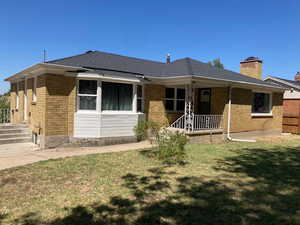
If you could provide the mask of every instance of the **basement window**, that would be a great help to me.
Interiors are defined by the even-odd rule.
[[[271,115],[272,113],[272,96],[270,93],[260,92],[253,92],[252,95],[252,115]]]

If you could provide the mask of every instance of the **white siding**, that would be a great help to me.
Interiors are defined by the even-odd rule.
[[[134,136],[133,127],[137,124],[138,120],[138,119],[142,119],[144,118],[144,114],[102,114],[101,119],[101,136],[104,137],[108,137],[129,136]]]
[[[292,91],[288,90],[284,92],[284,99],[300,99],[300,92],[295,90]]]
[[[137,124],[138,120],[142,120],[145,119],[144,114],[130,113],[132,114],[110,114],[88,113],[75,113],[74,133],[74,137],[83,138],[88,138],[109,137],[130,136],[134,136],[133,128]]]
[[[100,137],[101,118],[101,114],[99,113],[75,113],[74,132],[74,137],[89,138],[93,138]]]

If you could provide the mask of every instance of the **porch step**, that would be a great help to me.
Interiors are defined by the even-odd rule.
[[[20,133],[12,133],[0,134],[0,140],[3,139],[12,138],[16,138],[27,137],[31,138],[31,134],[27,132],[22,132]]]
[[[21,143],[28,143],[32,142],[32,139],[30,130],[26,125],[22,124],[18,125],[7,124],[3,124],[1,125],[0,126],[0,145],[6,144]]]
[[[28,143],[32,142],[32,141],[31,137],[21,137],[17,138],[12,138],[0,139],[0,145],[8,144],[19,143]]]
[[[5,129],[14,129],[27,128],[27,126],[23,124],[17,124],[19,125],[11,124],[0,124],[0,130]]]
[[[31,133],[29,129],[27,128],[21,128],[17,129],[0,129],[0,135],[2,134],[17,133]]]

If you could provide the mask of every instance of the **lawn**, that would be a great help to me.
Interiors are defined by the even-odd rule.
[[[187,145],[188,156],[185,165],[166,167],[150,155],[148,151],[140,151],[104,154],[99,154],[47,161],[17,168],[0,171],[0,224],[46,225],[89,225],[130,224],[143,225],[172,224],[181,225],[194,224],[231,225],[238,224],[273,225],[300,224],[300,139],[288,141],[271,143],[264,142],[252,143],[228,143],[216,145]]]

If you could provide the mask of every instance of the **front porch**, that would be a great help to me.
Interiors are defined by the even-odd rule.
[[[177,129],[183,131],[189,135],[204,134],[208,134],[223,133],[224,123],[223,115],[224,115],[225,106],[227,103],[227,94],[228,88],[223,85],[217,85],[208,83],[198,82],[193,82],[193,83],[185,85],[176,86],[176,89],[180,89],[180,88],[185,90],[184,109],[181,115],[175,120],[171,121],[169,127],[173,129]]]

